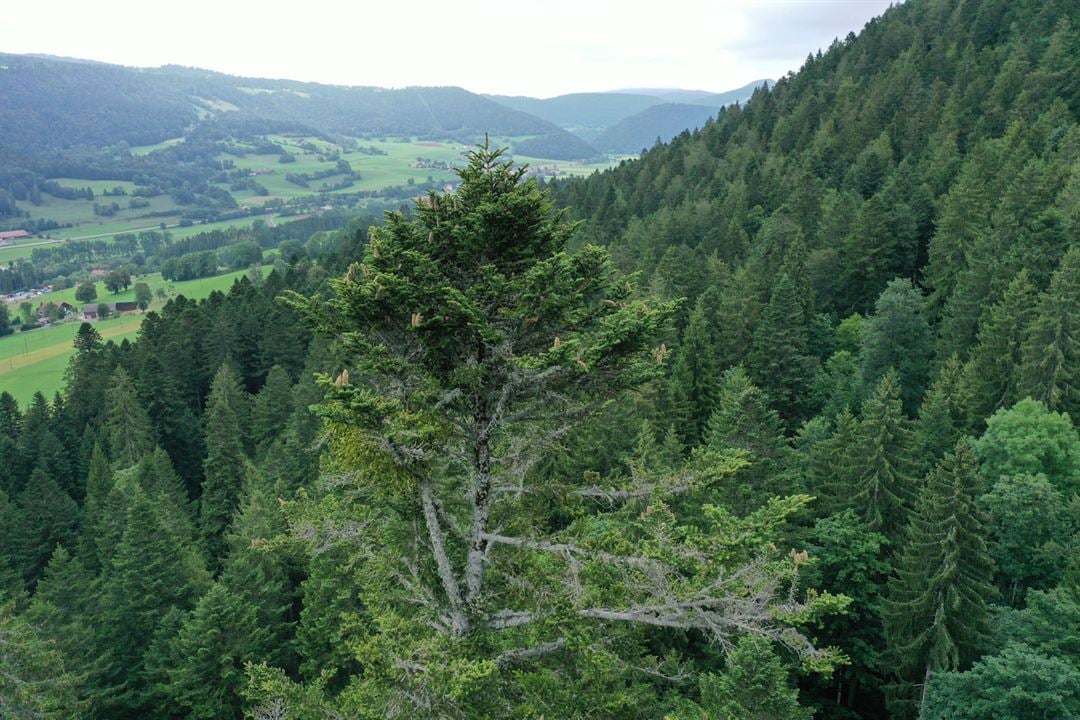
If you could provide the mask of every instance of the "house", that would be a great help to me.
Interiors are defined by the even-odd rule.
[[[19,239],[27,238],[31,237],[30,233],[25,230],[14,230],[12,231],[0,231],[0,245],[5,245],[9,244],[13,241]]]
[[[67,302],[60,302],[59,304],[50,302],[45,302],[38,306],[37,314],[39,318],[44,318],[48,314],[49,306],[52,305],[57,307],[62,315],[65,316],[73,314],[76,312],[76,308]]]
[[[120,313],[134,311],[138,309],[137,303],[133,301],[123,301],[114,303],[91,303],[84,305],[82,313],[85,320],[95,320],[99,319],[99,306],[104,304],[108,307],[111,316]]]

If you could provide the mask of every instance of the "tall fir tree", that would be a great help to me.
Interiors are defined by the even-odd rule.
[[[105,424],[112,461],[117,468],[125,468],[133,466],[152,452],[155,446],[152,429],[149,418],[137,395],[135,386],[128,372],[122,366],[118,366],[113,373],[106,394],[106,407]]]
[[[864,404],[858,428],[849,479],[854,484],[846,491],[853,507],[871,530],[882,533],[893,542],[898,538],[907,520],[907,514],[914,498],[914,488],[912,447],[913,441],[910,424],[902,411],[898,378],[895,371],[888,371],[881,380],[874,392]]]
[[[1080,417],[1080,246],[1075,246],[1066,253],[1052,278],[1048,289],[1040,298],[1036,311],[1027,331],[1022,352],[1020,394],[1030,396],[1045,403],[1049,409],[1069,413],[1071,417]]]
[[[178,546],[160,507],[137,485],[131,484],[124,489],[129,499],[123,534],[103,579],[103,611],[98,644],[107,655],[100,674],[95,678],[96,700],[103,718],[133,717],[151,710],[153,676],[145,668],[145,654],[160,622],[171,608],[191,609],[195,599],[209,585],[209,579],[198,555],[189,547]]]
[[[928,322],[924,313],[922,295],[909,280],[898,279],[890,281],[877,300],[874,314],[867,319],[862,335],[861,368],[864,381],[868,387],[873,387],[890,368],[896,370],[904,411],[914,416],[925,390],[929,372],[929,360],[933,345]]]
[[[1037,295],[1028,273],[1023,269],[1010,283],[1002,298],[989,308],[979,328],[977,341],[964,368],[964,401],[969,423],[977,427],[998,408],[1010,406],[1018,400],[1018,376],[1022,361],[1022,344],[1029,325],[1034,317]]]
[[[749,464],[733,473],[721,491],[730,506],[740,513],[748,512],[758,507],[772,496],[793,492],[788,474],[793,456],[792,450],[784,433],[784,425],[776,411],[770,408],[762,391],[753,384],[744,369],[737,367],[725,372],[720,386],[717,406],[709,421],[704,446],[706,450],[719,451],[734,449],[744,451]]]
[[[678,712],[677,720],[809,720],[813,715],[813,709],[799,706],[797,689],[791,686],[787,671],[767,642],[759,638],[743,637],[728,656],[727,668],[720,675],[706,674],[699,679],[701,699],[699,708]]]
[[[49,475],[39,468],[33,471],[29,481],[16,500],[17,523],[15,530],[16,563],[28,584],[32,586],[41,576],[57,545],[71,547],[75,542],[80,513],[77,505]]]
[[[248,398],[240,386],[238,376],[230,364],[221,365],[213,380],[205,417],[207,455],[203,464],[204,478],[199,508],[200,527],[213,563],[218,567],[226,548],[225,536],[241,498],[241,493],[249,464],[245,451],[246,438],[243,432],[246,420]]]
[[[169,680],[163,691],[182,712],[184,717],[194,720],[240,720],[243,716],[243,699],[240,692],[246,683],[245,663],[262,663],[269,659],[266,649],[270,639],[267,630],[259,625],[255,608],[220,583],[215,583],[197,603],[170,644],[167,674]]]
[[[961,441],[928,476],[905,536],[905,544],[896,562],[895,575],[890,581],[885,613],[888,648],[899,675],[924,687],[934,672],[966,668],[977,657],[990,635],[988,603],[996,595],[993,583],[994,566],[988,551],[986,531],[974,500],[977,463],[968,443]],[[901,690],[897,695],[899,708],[910,696]],[[921,700],[921,691],[913,696]]]
[[[707,423],[716,403],[715,393],[718,380],[715,345],[706,315],[707,308],[700,297],[690,316],[672,366],[672,372],[669,385],[671,397],[672,420],[680,432],[684,444],[693,447],[701,441]]]
[[[966,427],[966,411],[963,395],[964,389],[963,368],[957,356],[952,356],[941,368],[926,394],[920,409],[915,425],[915,460],[923,476],[954,446]]]
[[[791,429],[805,414],[816,367],[816,360],[809,355],[806,313],[800,301],[798,288],[786,273],[781,275],[773,289],[770,299],[754,332],[753,349],[746,363],[756,384],[764,390],[770,399],[770,403]]]
[[[252,406],[252,440],[257,451],[257,456],[262,457],[271,445],[286,429],[292,409],[292,381],[287,371],[279,365],[274,365],[268,374],[264,385],[254,399]]]

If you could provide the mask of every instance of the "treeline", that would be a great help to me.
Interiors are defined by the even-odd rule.
[[[220,251],[243,242],[251,242],[263,249],[272,248],[287,240],[303,243],[314,234],[332,232],[352,223],[354,227],[369,227],[374,221],[370,218],[355,219],[343,213],[325,212],[287,222],[281,221],[272,226],[257,218],[250,228],[228,228],[206,231],[178,240],[165,230],[151,230],[119,235],[112,239],[73,241],[34,248],[30,259],[19,259],[0,271],[0,292],[10,293],[50,283],[62,279],[66,282],[84,275],[101,263],[111,266],[128,267],[130,272],[167,272],[172,280],[191,279],[216,274],[219,265],[237,268],[247,267],[247,263],[238,265],[237,253],[227,253],[230,257],[219,263]]]

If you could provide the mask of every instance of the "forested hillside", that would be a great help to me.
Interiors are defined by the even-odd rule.
[[[720,106],[713,107],[681,103],[660,103],[634,114],[605,129],[592,141],[595,147],[605,152],[620,154],[636,154],[658,143],[668,142],[677,135],[702,127],[718,113]]]
[[[137,342],[105,343],[89,323],[80,330],[65,392],[23,410],[0,392],[0,716],[68,719],[583,718],[694,720],[1011,720],[1080,717],[1080,74],[1080,38],[1073,1],[908,0],[706,125],[604,173],[544,186],[485,145],[470,153],[455,192],[431,194],[376,226],[317,233],[267,278],[147,314]]]
[[[124,141],[130,145],[153,144],[182,135],[188,127],[212,117],[230,123],[268,123],[272,131],[301,128],[316,132],[361,135],[365,133],[444,136],[449,133],[508,135],[513,136],[556,132],[557,126],[456,87],[396,89],[337,86],[291,81],[236,77],[200,69],[171,66],[149,69],[25,56],[0,54],[0,94],[5,98],[0,108],[0,145],[8,150],[39,151],[44,149],[113,145]]]

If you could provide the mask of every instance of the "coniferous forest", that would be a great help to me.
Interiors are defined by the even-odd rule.
[[[601,174],[543,184],[486,143],[472,151],[454,192],[429,195],[404,212],[312,238],[319,250],[197,302],[178,297],[145,318],[136,341],[106,341],[90,323],[79,328],[64,392],[23,407],[0,393],[0,718],[318,720],[334,718],[781,720],[1020,720],[1080,718],[1080,18],[1074,0],[907,0],[704,125]]]

